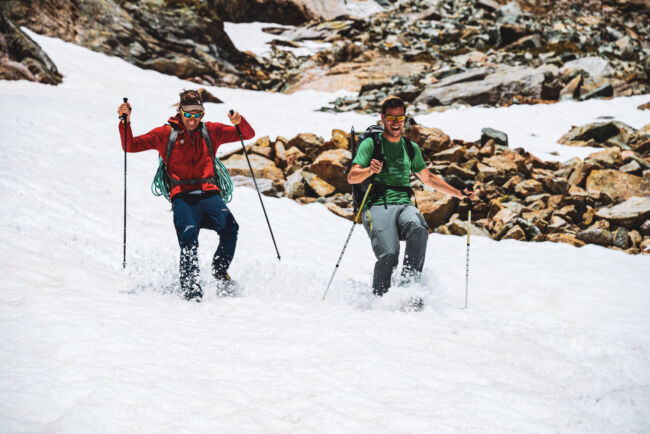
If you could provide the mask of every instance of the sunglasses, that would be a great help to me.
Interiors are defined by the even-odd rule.
[[[185,118],[193,118],[197,119],[201,118],[204,114],[204,112],[196,113],[194,114],[186,112],[181,108],[180,111]]]
[[[400,122],[404,121],[406,119],[406,115],[396,116],[391,115],[387,115],[384,117],[386,121],[392,122],[396,120]]]

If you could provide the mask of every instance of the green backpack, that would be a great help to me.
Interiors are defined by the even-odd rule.
[[[159,157],[159,165],[153,180],[151,187],[152,193],[156,196],[163,196],[170,202],[170,192],[173,187],[180,185],[207,183],[213,184],[219,188],[220,195],[224,202],[229,203],[232,199],[233,185],[228,171],[224,165],[215,157],[212,145],[207,128],[202,122],[199,126],[201,134],[205,141],[211,158],[213,163],[213,168],[215,176],[208,178],[180,180],[172,179],[167,172],[167,168],[162,157]],[[178,130],[175,126],[170,124],[172,128],[167,144],[166,151],[166,161],[169,162],[172,150],[178,134]]]

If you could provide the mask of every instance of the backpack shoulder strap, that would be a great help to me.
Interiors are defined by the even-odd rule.
[[[215,164],[215,159],[216,157],[214,153],[210,137],[209,132],[205,123],[201,123],[200,128],[201,134],[205,141],[214,167],[216,163]]]
[[[417,147],[417,146],[413,141],[406,139],[405,140],[407,153],[411,162],[412,163],[415,157],[415,147]]]
[[[166,159],[165,161],[166,165],[169,165],[169,161],[174,144],[178,135],[178,131],[176,127],[174,125],[170,124],[171,130],[168,140],[166,148]]]
[[[380,135],[379,133],[372,133],[371,135],[373,142],[374,145],[372,157],[371,159],[375,159],[383,162],[384,160],[382,149],[382,145]]]

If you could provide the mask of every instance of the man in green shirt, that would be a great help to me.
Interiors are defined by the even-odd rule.
[[[402,137],[405,121],[405,104],[399,97],[389,97],[381,105],[381,118],[385,131],[380,135],[383,160],[373,159],[374,143],[372,136],[361,142],[347,179],[350,184],[358,184],[375,175],[369,197],[362,213],[364,227],[370,238],[372,247],[377,260],[374,270],[373,281],[373,294],[380,296],[387,292],[391,284],[391,275],[399,261],[399,241],[406,241],[406,245],[402,276],[409,280],[417,280],[422,272],[428,239],[428,228],[420,212],[412,203],[409,195],[411,171],[417,175],[423,183],[437,190],[463,200],[468,195],[472,200],[477,193],[465,190],[465,194],[450,185],[427,169],[420,150],[417,145]],[[412,162],[406,149],[407,145],[413,147]]]

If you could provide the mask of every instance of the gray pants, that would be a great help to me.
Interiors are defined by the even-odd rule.
[[[406,247],[402,275],[408,278],[417,279],[421,273],[423,268],[428,238],[428,228],[422,216],[417,208],[410,204],[393,204],[391,205],[375,205],[363,212],[363,225],[370,238],[373,251],[377,259],[374,269],[373,282],[373,292],[380,296],[387,292],[391,284],[391,274],[398,264],[399,260],[400,241],[406,241]]]

